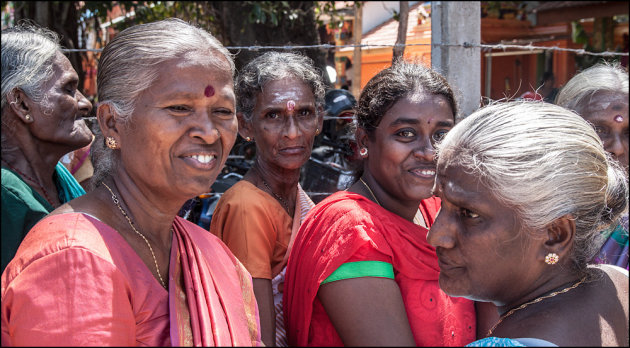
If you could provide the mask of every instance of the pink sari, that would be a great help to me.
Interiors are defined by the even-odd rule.
[[[78,212],[48,216],[34,226],[22,243],[16,256],[2,274],[2,345],[35,345],[80,346],[88,345],[207,346],[244,346],[261,345],[258,314],[250,275],[221,241],[203,229],[181,218],[176,218],[173,225],[173,240],[169,270],[169,292],[165,291],[146,266],[120,234],[109,226],[90,216]]]

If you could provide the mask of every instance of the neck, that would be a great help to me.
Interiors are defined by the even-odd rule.
[[[538,298],[563,289],[572,285],[581,279],[577,275],[569,274],[559,274],[549,277],[545,280],[536,283],[540,285],[534,285],[534,289],[526,292],[518,297],[517,299],[510,301],[501,305],[497,305],[498,310],[500,315],[504,315],[511,310],[520,306],[527,302],[532,301]],[[562,265],[561,267],[569,267],[569,265]],[[559,266],[558,264],[553,267]]]
[[[119,203],[123,209],[131,219],[135,226],[151,243],[163,248],[170,249],[171,239],[171,235],[170,230],[174,220],[185,200],[175,200],[171,197],[161,197],[157,191],[150,188],[145,188],[137,186],[131,178],[126,175],[122,174],[118,171],[118,176],[109,178],[105,182],[113,191],[118,197]],[[119,210],[117,206],[112,209],[126,229],[128,223]],[[109,204],[114,204],[109,193],[105,188],[101,188],[108,195]]]
[[[378,204],[387,210],[411,222],[413,222],[415,216],[418,210],[421,201],[412,201],[400,200],[399,198],[390,196],[378,183],[375,178],[371,176],[370,172],[366,170],[360,180],[359,180],[348,190],[362,195]]]
[[[293,216],[297,192],[297,185],[299,181],[299,176],[300,172],[299,168],[294,170],[289,170],[282,168],[277,168],[269,165],[257,159],[252,168],[245,177],[256,186],[267,192],[270,191],[271,196],[275,198],[280,203],[290,216]]]

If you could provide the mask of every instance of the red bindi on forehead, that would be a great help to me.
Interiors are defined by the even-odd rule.
[[[204,95],[207,97],[211,97],[215,94],[215,90],[213,86],[209,85],[205,88],[204,93]]]

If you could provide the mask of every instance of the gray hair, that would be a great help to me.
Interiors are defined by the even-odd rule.
[[[306,56],[300,54],[285,52],[275,52],[271,51],[263,54],[251,61],[242,69],[237,78],[235,91],[237,100],[237,111],[242,113],[246,120],[251,120],[257,96],[268,82],[278,80],[289,77],[293,77],[298,79],[309,85],[315,98],[317,107],[323,107],[325,90],[321,71],[314,67],[312,59]]]
[[[573,77],[561,90],[556,98],[556,104],[582,114],[584,109],[590,102],[590,98],[597,92],[605,91],[623,94],[627,100],[629,91],[628,72],[622,68],[619,64],[599,63],[581,72]]]
[[[201,53],[210,58],[217,67],[228,69],[234,77],[235,67],[232,55],[214,36],[202,29],[175,18],[170,18],[164,20],[132,26],[120,32],[106,46],[102,52],[99,62],[97,79],[99,104],[108,104],[121,121],[128,121],[135,108],[135,104],[142,92],[149,88],[163,72],[160,68],[161,64],[168,61],[187,57],[192,53]],[[102,132],[97,133],[93,146],[96,167],[92,183],[97,184],[113,170],[114,152],[105,147]],[[218,57],[214,57],[211,53],[218,53]]]
[[[57,53],[61,51],[58,35],[52,31],[29,22],[25,22],[14,27],[2,30],[1,41],[1,58],[2,94],[1,107],[3,111],[8,102],[7,97],[12,90],[19,88],[30,98],[39,103],[43,97],[42,85],[53,75],[52,63]]]
[[[604,149],[600,139],[595,131],[582,117],[560,106],[536,101],[517,102],[497,103],[480,109],[459,123],[449,131],[438,147],[438,170],[453,165],[459,166],[468,173],[480,178],[481,182],[505,205],[514,209],[523,229],[540,229],[547,226],[556,219],[568,214],[574,218],[576,229],[571,257],[573,271],[583,272],[601,244],[599,238],[601,229],[610,226],[626,208],[628,203],[628,185],[623,171]]]

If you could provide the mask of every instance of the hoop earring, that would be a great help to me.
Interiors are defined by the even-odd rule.
[[[546,263],[550,265],[556,264],[559,260],[559,256],[555,253],[549,253],[545,258],[545,263]]]
[[[366,147],[362,147],[364,148],[361,148],[359,152],[360,156],[364,157],[367,156],[368,152],[368,149]]]
[[[110,136],[109,136],[105,138],[106,146],[110,149],[114,150],[119,148],[119,146],[114,138]]]

